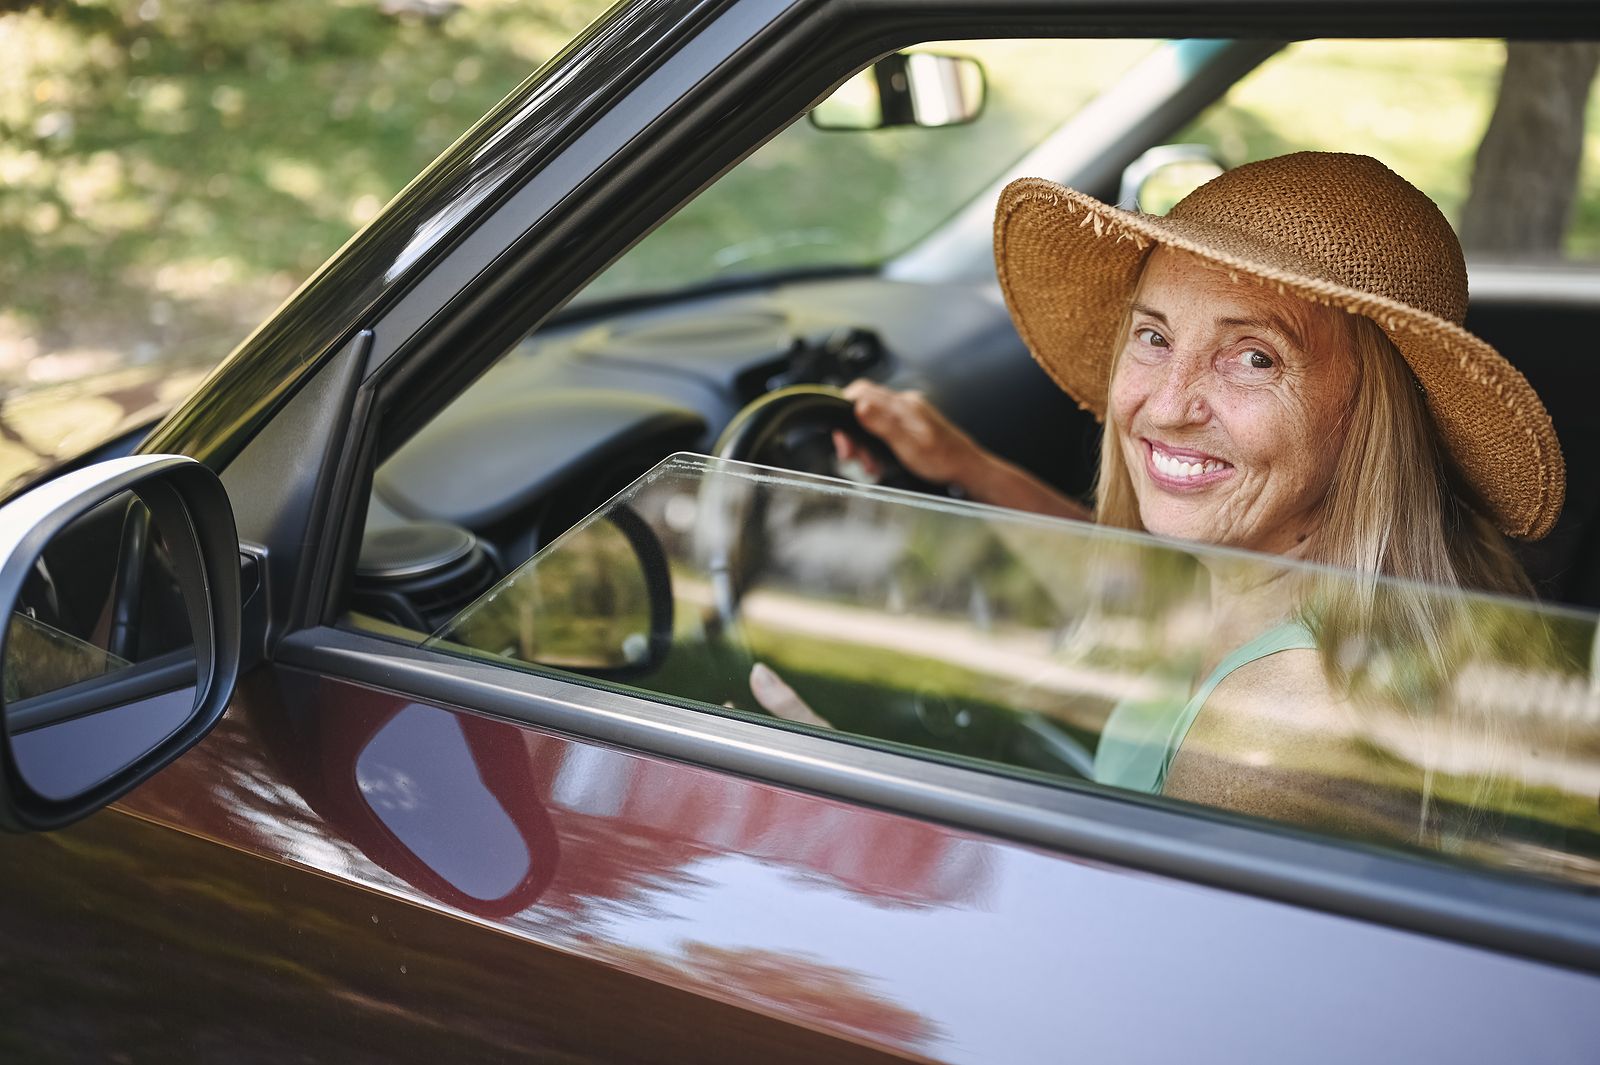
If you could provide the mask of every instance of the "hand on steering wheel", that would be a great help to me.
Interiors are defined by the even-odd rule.
[[[858,379],[843,389],[843,395],[852,402],[858,423],[891,450],[901,466],[918,478],[931,483],[964,488],[985,454],[982,448],[935,407],[919,390],[894,390],[865,379]],[[842,457],[855,458],[853,440],[835,438]],[[860,456],[864,464],[871,465],[872,455]]]
[[[718,457],[832,476],[846,476],[842,462],[854,459],[875,476],[877,484],[935,494],[947,494],[943,483],[918,475],[882,438],[864,428],[857,416],[857,404],[845,390],[819,385],[800,385],[773,391],[749,404],[732,419],[712,450]],[[887,396],[904,395],[873,385]],[[875,413],[885,409],[881,403],[873,407]]]

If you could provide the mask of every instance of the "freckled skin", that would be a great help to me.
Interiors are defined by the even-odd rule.
[[[1158,535],[1292,556],[1313,531],[1347,429],[1345,415],[1353,397],[1356,373],[1341,312],[1240,280],[1184,254],[1160,248],[1153,253],[1134,300],[1134,310],[1109,390],[1112,419],[1146,529]],[[1234,468],[1210,483],[1176,488],[1153,476],[1149,467],[1151,441],[1222,460]]]

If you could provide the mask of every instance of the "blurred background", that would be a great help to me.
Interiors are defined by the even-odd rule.
[[[601,0],[49,0],[0,17],[0,404],[91,375],[160,364],[161,379],[138,385],[153,409],[177,399],[452,140],[605,9]],[[883,130],[867,136],[828,134],[800,124],[769,144],[600,279],[594,293],[616,293],[725,270],[878,262],[912,243],[1155,45],[1152,41],[967,43],[944,46],[982,59],[989,75],[989,102],[979,123],[951,131]],[[1310,42],[1292,46],[1243,80],[1177,140],[1208,144],[1229,164],[1305,147],[1374,152],[1427,191],[1469,233],[1473,179],[1491,186],[1481,151],[1507,67],[1502,42]],[[1536,197],[1562,214],[1554,233],[1531,237],[1545,255],[1600,257],[1600,107],[1584,107],[1593,93],[1595,49],[1566,45],[1557,64],[1540,57],[1543,82],[1524,93],[1535,104],[1563,99],[1580,136],[1558,149],[1577,154],[1568,188]],[[1512,235],[1478,233],[1478,244],[1504,251],[1529,231],[1527,223],[1502,210]],[[1500,137],[1511,159],[1532,150]]]

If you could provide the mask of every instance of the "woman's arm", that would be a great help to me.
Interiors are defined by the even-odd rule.
[[[843,391],[855,404],[855,415],[864,428],[881,438],[910,472],[928,481],[957,486],[967,497],[984,503],[1059,517],[1090,521],[1090,510],[1019,467],[986,450],[939,412],[920,392],[893,390],[866,380],[856,380]],[[861,458],[842,436],[838,442],[845,457]]]

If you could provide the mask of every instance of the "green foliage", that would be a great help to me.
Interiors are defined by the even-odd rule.
[[[447,145],[605,7],[601,0],[548,0],[535,4],[477,0],[441,19],[385,13],[384,5],[368,2],[151,0],[127,3],[59,2],[0,18],[0,341],[0,373],[17,371],[22,356],[55,352],[213,362]]]
[[[900,252],[966,205],[1012,164],[1155,46],[1151,40],[998,40],[933,43],[916,50],[974,57],[985,66],[987,89],[983,113],[971,124],[939,128],[896,127],[865,132],[819,130],[803,119],[786,129],[630,252],[592,287],[589,294],[616,294],[646,288],[665,288],[718,275],[821,265],[871,265]]]

